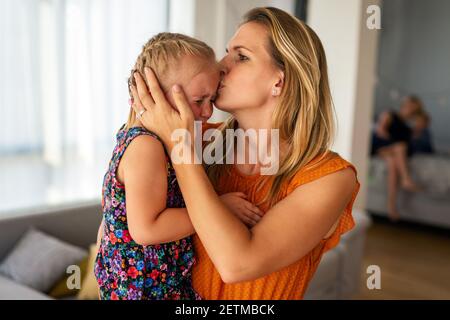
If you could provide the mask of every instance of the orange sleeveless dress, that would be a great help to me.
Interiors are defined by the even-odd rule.
[[[193,267],[192,274],[193,287],[205,300],[226,300],[230,299],[243,300],[266,300],[270,299],[279,300],[302,299],[309,283],[317,268],[323,254],[337,245],[342,234],[352,229],[355,224],[352,215],[352,208],[361,184],[357,181],[357,186],[354,191],[351,199],[342,213],[338,224],[333,234],[329,237],[320,241],[316,247],[298,261],[280,270],[254,280],[230,284],[224,283],[197,235],[193,236],[196,258],[196,263]],[[297,187],[332,173],[349,167],[357,173],[355,167],[349,162],[340,157],[337,153],[329,152],[328,156],[320,164],[309,169],[311,165],[315,163],[317,158],[313,160],[304,168],[299,171],[291,181],[283,186],[283,199]],[[223,178],[216,187],[219,195],[230,192],[242,192],[247,194],[249,201],[254,203],[259,201],[269,190],[269,184],[256,193],[256,182],[262,177],[258,175],[244,175],[233,166],[231,175]],[[263,204],[260,208],[265,213],[269,208]]]

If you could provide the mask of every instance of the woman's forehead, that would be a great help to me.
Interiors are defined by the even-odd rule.
[[[231,39],[228,44],[228,50],[232,50],[238,48],[243,48],[247,49],[251,51],[255,51],[259,49],[264,48],[264,44],[266,43],[267,32],[266,27],[259,23],[253,22],[249,22],[240,26],[239,28]]]

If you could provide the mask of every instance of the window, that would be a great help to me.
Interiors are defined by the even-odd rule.
[[[129,109],[128,100],[127,79],[143,44],[155,33],[168,29],[168,1],[160,0],[35,0],[1,0],[0,6],[0,215],[7,211],[79,201],[99,201],[101,194],[101,184],[115,140],[115,133],[126,120]]]

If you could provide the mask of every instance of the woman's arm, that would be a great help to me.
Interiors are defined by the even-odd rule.
[[[345,169],[321,178],[298,188],[268,211],[258,224],[250,230],[241,222],[222,204],[201,165],[195,164],[176,164],[174,167],[177,173],[178,180],[192,222],[208,254],[225,282],[236,282],[254,279],[266,275],[289,265],[297,261],[315,247],[321,239],[332,234],[345,207],[351,199],[356,183],[355,173],[350,169]],[[137,88],[131,88],[138,108],[145,108],[142,121],[150,130],[157,130],[170,151],[173,146],[170,137],[173,130],[179,128],[191,130],[193,121],[192,114],[179,87],[174,87],[174,96],[179,113],[175,112],[166,100],[152,71],[146,74],[151,91],[150,95],[142,78],[136,74]]]
[[[179,183],[193,224],[206,250],[225,282],[236,282],[254,279],[265,275],[287,266],[297,261],[313,249],[321,239],[331,235],[342,212],[349,201],[356,186],[355,173],[350,169],[345,169],[329,175],[299,187],[288,196],[268,211],[261,221],[250,230],[232,214],[219,200],[205,173],[199,165],[183,165],[175,166],[179,179]]]
[[[145,245],[164,243],[177,240],[195,233],[186,208],[166,208],[167,180],[167,175],[165,155],[162,145],[152,137],[142,135],[135,138],[126,151],[119,165],[118,172],[119,180],[123,181],[126,191],[126,205],[128,224],[131,236],[138,244]],[[250,226],[254,225],[260,220],[262,213],[257,207],[245,199],[245,195],[238,193],[228,193],[221,196],[220,200],[238,217]]]

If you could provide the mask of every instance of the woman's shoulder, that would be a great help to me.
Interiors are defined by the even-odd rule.
[[[297,172],[291,180],[288,187],[289,192],[301,185],[313,181],[330,174],[346,169],[352,170],[356,179],[357,183],[357,171],[355,167],[352,163],[341,157],[338,153],[332,151],[328,151],[325,153],[317,156],[313,159],[306,165]]]
[[[342,198],[349,199],[332,233],[321,241],[323,252],[327,251],[336,246],[339,242],[340,236],[354,227],[355,222],[352,216],[352,208],[360,189],[360,184],[358,180],[356,167],[351,163],[335,152],[330,151],[325,154],[315,158],[306,166],[296,174],[289,186],[291,192],[300,185],[308,183],[328,175],[335,174],[341,175],[322,181],[328,189],[332,183],[331,190],[338,190]],[[318,184],[316,187],[321,188]],[[347,173],[343,171],[348,170]]]

